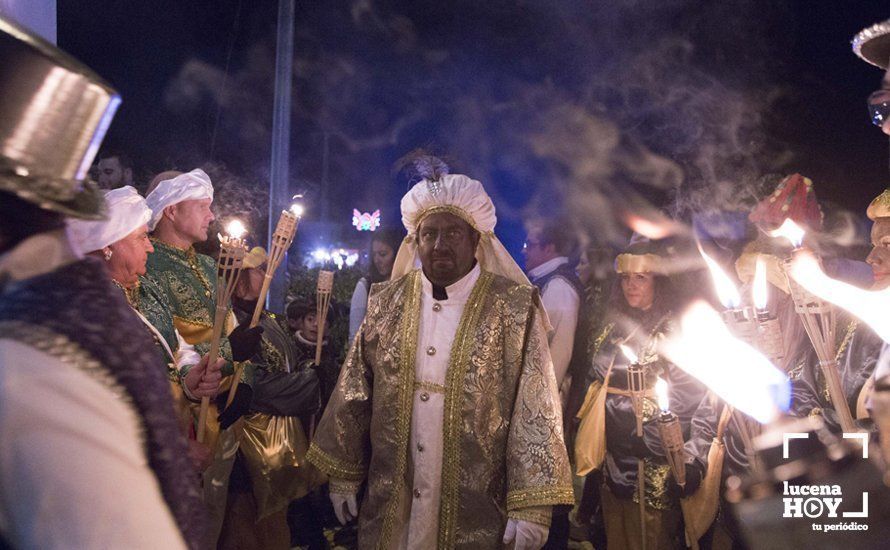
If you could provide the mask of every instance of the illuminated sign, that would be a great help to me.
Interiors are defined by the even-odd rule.
[[[376,210],[372,213],[363,213],[356,209],[353,209],[353,218],[352,225],[359,231],[375,231],[380,225],[380,209]]]

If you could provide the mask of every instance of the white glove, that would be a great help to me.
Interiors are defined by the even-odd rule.
[[[344,525],[357,517],[357,501],[355,493],[349,494],[342,494],[331,492],[330,499],[336,516],[341,525]]]
[[[540,524],[524,520],[508,519],[503,541],[506,545],[515,540],[514,547],[515,550],[538,550],[543,547],[547,540],[549,532],[549,528]]]

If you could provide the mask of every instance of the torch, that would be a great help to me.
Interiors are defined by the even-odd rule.
[[[711,274],[719,300],[724,306],[722,317],[724,325],[732,336],[754,348],[763,350],[760,345],[768,339],[762,336],[767,330],[778,330],[779,345],[777,351],[773,348],[773,354],[782,355],[781,332],[777,320],[769,318],[766,308],[766,299],[767,293],[765,273],[760,262],[761,281],[756,275],[753,288],[755,308],[741,306],[741,296],[730,278],[710,256],[706,254],[699,243],[699,251]],[[748,422],[731,408],[729,413],[753,466],[754,466],[754,455],[753,440]]]
[[[247,248],[243,237],[246,232],[244,225],[238,220],[231,220],[226,229],[226,236],[218,235],[220,242],[220,249],[217,267],[216,306],[209,353],[208,364],[215,364],[219,353],[220,338],[225,324],[229,303],[242,269]],[[201,401],[197,438],[198,442],[203,442],[209,405],[209,397],[203,397]],[[239,373],[235,374],[237,382]]]
[[[684,312],[679,321],[679,329],[662,343],[660,350],[673,363],[700,381],[726,403],[718,422],[717,433],[708,459],[719,459],[722,468],[722,439],[725,428],[730,418],[736,418],[734,408],[762,423],[771,423],[789,408],[791,397],[790,382],[786,375],[752,345],[735,337],[727,326],[721,322],[721,315],[705,302],[697,301]],[[701,499],[696,504],[680,502],[686,518],[690,544],[695,547],[695,538],[704,534],[717,512],[717,486],[709,485],[712,492],[692,496]],[[746,454],[752,456],[751,443],[745,440]],[[720,484],[719,473],[713,483]],[[746,432],[740,429],[743,439]]]
[[[627,369],[627,387],[630,394],[632,406],[636,420],[636,436],[643,438],[643,421],[645,386],[644,368],[639,363],[636,354],[626,345],[620,343],[620,348],[630,363]],[[638,461],[638,483],[637,491],[641,529],[641,548],[645,550],[646,546],[645,495],[645,463],[641,457]]]
[[[293,203],[289,210],[282,211],[271,240],[267,262],[267,267],[260,293],[250,324],[251,328],[257,326],[275,273],[294,239],[304,208],[298,203]]]
[[[757,323],[749,308],[741,307],[741,296],[730,278],[710,256],[706,254],[699,243],[697,243],[699,251],[712,277],[718,298],[724,308],[722,315],[725,324],[734,336],[754,346],[757,339]]]
[[[775,315],[770,314],[768,307],[768,291],[766,271],[763,259],[758,255],[756,262],[755,273],[752,288],[753,307],[752,315],[756,322],[757,348],[777,366],[784,357],[783,333],[779,322]]]
[[[837,321],[835,311],[831,303],[816,296],[803,287],[789,274],[797,257],[812,254],[801,246],[805,232],[791,220],[787,218],[780,228],[771,233],[773,237],[786,237],[794,247],[789,258],[785,262],[785,270],[796,312],[801,320],[819,359],[833,406],[838,415],[843,432],[854,432],[856,429],[851,412],[843,391],[835,354],[836,331]]]
[[[267,259],[267,266],[260,292],[249,327],[252,328],[258,325],[267,295],[276,270],[280,265],[286,253],[293,241],[303,210],[301,204],[293,203],[290,209],[282,212],[273,234]],[[235,377],[229,391],[226,406],[232,403],[239,384],[243,367],[239,365],[236,370]]]
[[[784,411],[788,410],[791,398],[790,383],[786,374],[772,364],[763,354],[747,343],[736,338],[720,320],[720,314],[703,301],[697,301],[690,306],[680,318],[680,331],[662,344],[661,351],[675,364],[700,381],[728,404],[763,424],[773,421]]]
[[[886,313],[890,307],[890,290],[864,290],[849,284],[829,278],[822,270],[816,257],[801,252],[794,260],[790,272],[790,276],[809,291],[842,307],[870,326],[885,342],[890,341],[890,325]],[[881,445],[885,463],[890,466],[890,378],[884,377],[876,380],[871,400],[871,415],[881,435]]]
[[[320,365],[322,352],[323,341],[327,315],[333,286],[334,273],[330,271],[320,270],[318,274],[317,287],[317,312],[316,316],[318,327],[316,345],[316,350],[315,361],[316,365]]]
[[[661,411],[657,421],[657,425],[667,460],[676,481],[680,487],[684,487],[686,482],[684,439],[678,416],[669,410],[668,386],[664,380],[660,378],[655,385],[655,391],[659,407]]]

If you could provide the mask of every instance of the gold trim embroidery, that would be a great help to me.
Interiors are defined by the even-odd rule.
[[[461,409],[464,393],[464,381],[469,366],[473,343],[473,337],[477,331],[481,316],[482,306],[488,294],[493,278],[490,273],[482,272],[469,297],[462,315],[454,341],[446,376],[446,389],[443,419],[443,456],[441,480],[440,517],[438,544],[439,548],[450,548],[454,547],[455,526],[459,504],[459,492],[461,416]]]
[[[174,321],[180,321],[178,322],[193,324],[204,328],[213,329],[213,324],[201,320],[193,319],[186,318],[178,315],[173,315]]]
[[[430,215],[437,213],[448,213],[456,216],[460,218],[470,225],[475,230],[481,233],[481,230],[477,226],[474,219],[464,210],[458,207],[451,205],[437,205],[428,208],[419,213],[415,219],[415,228],[418,228],[424,219]]]
[[[844,338],[838,348],[836,355],[836,361],[840,361],[840,359],[850,342],[858,327],[858,320],[852,320],[849,324],[846,332]]]
[[[360,482],[364,480],[365,476],[365,469],[362,465],[348,463],[330,455],[312,443],[305,459],[330,477],[349,482]]]
[[[410,274],[403,309],[401,332],[402,341],[400,362],[398,410],[397,443],[396,447],[399,451],[393,481],[393,485],[388,508],[384,514],[380,537],[378,543],[378,548],[388,548],[404,491],[408,461],[408,451],[412,410],[416,352],[419,326],[421,283],[420,270],[415,270]]]
[[[509,491],[507,497],[507,510],[511,511],[534,506],[557,505],[561,504],[570,505],[574,505],[574,493],[571,485],[561,486],[539,487]]]
[[[414,387],[415,390],[425,390],[433,393],[442,394],[446,394],[446,386],[441,384],[431,382],[421,381],[419,382],[415,382]]]
[[[550,527],[552,515],[548,513],[537,511],[533,509],[528,510],[522,509],[524,510],[515,510],[508,513],[508,518],[527,521]]]

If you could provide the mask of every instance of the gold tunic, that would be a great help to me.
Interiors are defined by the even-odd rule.
[[[444,450],[438,538],[439,548],[499,548],[507,516],[528,518],[527,508],[573,504],[570,468],[563,441],[560,406],[544,328],[535,313],[533,288],[483,271],[465,307],[454,342],[446,376],[443,435]],[[368,488],[360,510],[359,539],[361,548],[388,548],[398,543],[405,511],[410,505],[409,441],[414,390],[421,279],[417,269],[400,279],[373,286],[366,318],[354,343],[306,458],[335,480],[357,483],[367,480]]]

